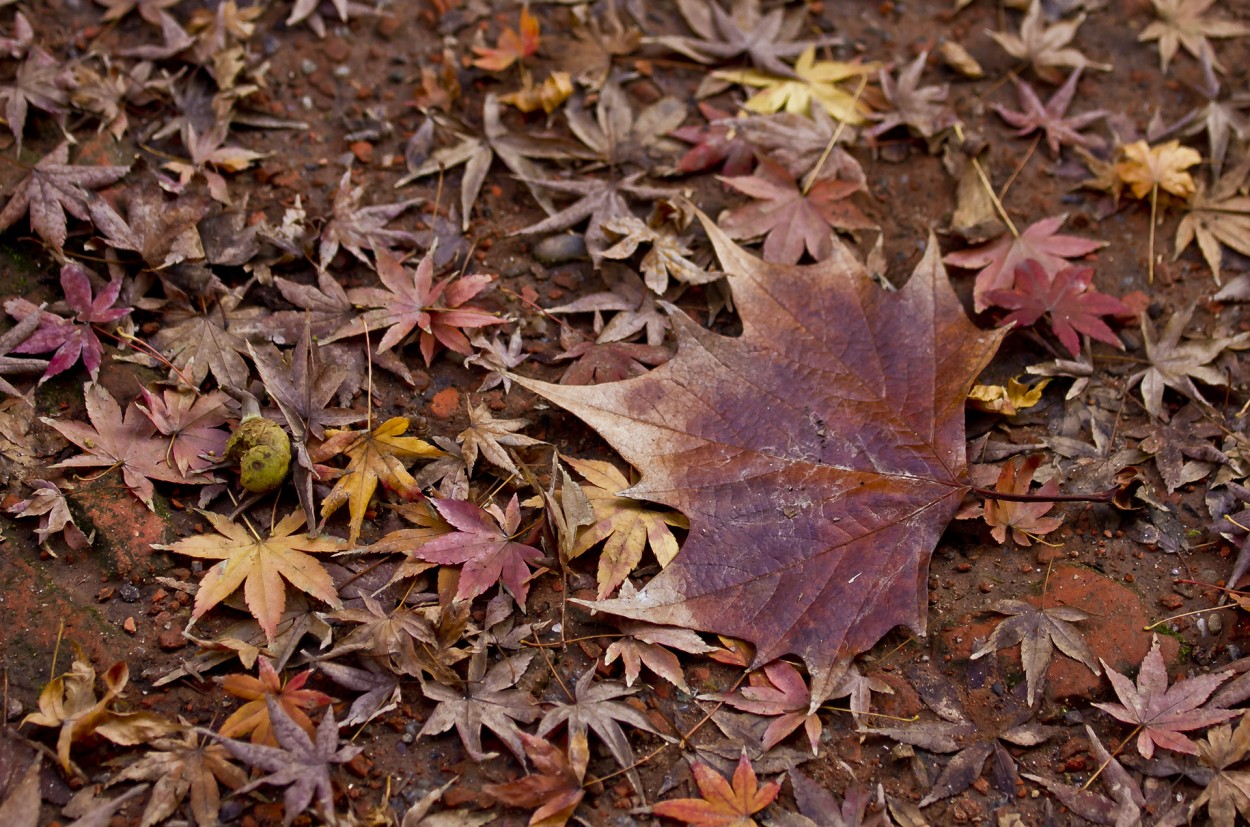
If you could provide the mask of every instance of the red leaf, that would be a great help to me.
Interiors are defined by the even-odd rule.
[[[1066,267],[1051,276],[1035,260],[1028,260],[1017,267],[1015,272],[1016,286],[1013,290],[990,290],[982,297],[987,303],[1013,311],[999,324],[1003,326],[1014,324],[1027,327],[1035,324],[1044,316],[1049,316],[1052,331],[1074,357],[1079,357],[1081,349],[1079,333],[1123,349],[1119,339],[1100,317],[1127,315],[1132,311],[1119,299],[1099,292],[1091,287],[1093,267]]]

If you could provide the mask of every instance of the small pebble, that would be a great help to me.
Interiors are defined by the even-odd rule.
[[[1211,614],[1207,619],[1208,628],[1211,634],[1218,634],[1222,631],[1223,625],[1223,620],[1221,614],[1217,612]]]
[[[118,593],[122,600],[128,603],[133,603],[138,601],[141,595],[139,589],[133,585],[128,583],[118,587]]]
[[[309,58],[306,58],[301,61],[300,67],[302,72],[307,75],[310,75],[316,72],[318,68],[317,62]]]
[[[588,256],[585,240],[581,235],[567,234],[559,234],[542,239],[533,249],[533,255],[539,262],[549,266],[587,258]]]

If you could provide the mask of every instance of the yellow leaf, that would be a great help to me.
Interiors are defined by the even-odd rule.
[[[1122,147],[1123,158],[1116,165],[1115,169],[1119,176],[1130,188],[1135,197],[1143,198],[1149,195],[1155,187],[1183,198],[1190,198],[1195,193],[1195,183],[1187,170],[1202,161],[1202,156],[1196,150],[1181,145],[1177,139],[1152,148],[1143,140]]]
[[[618,496],[620,492],[630,487],[630,483],[616,467],[607,462],[566,458],[567,463],[589,482],[582,489],[594,512],[595,521],[580,532],[569,556],[575,558],[605,539],[598,570],[598,599],[603,599],[618,587],[640,562],[644,550],[649,543],[661,567],[667,566],[678,552],[678,544],[669,527],[689,528],[688,520],[679,512],[653,510],[640,500]]]
[[[875,72],[881,65],[876,63],[850,63],[838,61],[815,61],[815,48],[811,46],[799,56],[794,68],[797,78],[780,77],[755,70],[725,70],[714,72],[715,77],[762,90],[747,101],[746,108],[757,113],[766,114],[783,110],[791,113],[810,116],[812,101],[821,105],[830,116],[851,125],[864,124],[867,107],[852,94],[837,85],[841,81]]]
[[[968,399],[976,409],[987,412],[1001,414],[1009,417],[1034,406],[1040,401],[1044,389],[1051,380],[1045,379],[1030,387],[1013,378],[1008,381],[1006,386],[976,384],[969,392]]]
[[[285,609],[286,597],[284,580],[337,609],[342,607],[331,576],[312,554],[343,551],[344,545],[341,540],[328,536],[313,537],[307,534],[292,535],[306,523],[302,509],[288,515],[273,528],[268,539],[263,539],[246,527],[230,521],[225,516],[201,511],[217,533],[188,537],[170,546],[156,545],[152,547],[197,558],[220,560],[204,576],[197,591],[192,618],[193,622],[242,586],[246,605],[264,631],[270,644],[276,638],[276,628]]]
[[[552,113],[570,97],[574,90],[570,75],[566,72],[557,71],[553,73],[540,84],[534,86],[531,75],[526,74],[522,88],[499,98],[500,102],[511,105],[528,114],[540,108],[548,114]]]
[[[345,503],[349,503],[350,518],[349,543],[354,545],[358,538],[366,511],[379,481],[409,500],[418,494],[417,484],[406,468],[417,459],[431,459],[443,456],[443,452],[419,438],[402,436],[410,425],[406,417],[394,417],[372,431],[327,430],[327,439],[317,452],[317,462],[341,453],[349,457],[349,465],[321,506],[321,514],[323,521]]]

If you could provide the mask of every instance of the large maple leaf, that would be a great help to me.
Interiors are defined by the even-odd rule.
[[[690,518],[691,532],[677,558],[634,597],[589,604],[596,608],[650,622],[707,630],[754,642],[757,666],[792,652],[802,657],[812,673],[814,696],[836,677],[835,662],[871,647],[896,624],[925,629],[927,561],[967,490],[963,401],[974,379],[994,354],[1003,334],[980,331],[968,320],[947,279],[934,240],[907,285],[896,294],[880,290],[845,245],[836,241],[828,259],[811,266],[768,264],[746,253],[704,215],[700,216],[729,278],[745,331],[737,339],[717,335],[676,313],[679,351],[673,360],[643,376],[595,386],[559,386],[519,377],[517,381],[581,417],[642,472],[641,482],[622,493],[677,508]]]

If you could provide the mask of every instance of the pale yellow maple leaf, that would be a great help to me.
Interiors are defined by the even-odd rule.
[[[1195,240],[1217,283],[1221,285],[1221,245],[1226,246],[1244,255],[1250,256],[1250,198],[1239,193],[1247,170],[1243,167],[1231,172],[1209,189],[1204,183],[1199,183],[1189,203],[1187,212],[1178,224],[1173,261]]]
[[[393,417],[372,431],[327,430],[327,438],[312,458],[318,462],[339,454],[349,457],[349,464],[328,496],[321,503],[322,522],[345,503],[349,503],[350,523],[348,542],[354,545],[358,539],[365,514],[379,481],[410,500],[419,493],[415,480],[406,468],[416,459],[432,459],[444,456],[442,451],[419,438],[402,436],[410,426],[407,417]]]
[[[1140,140],[1122,147],[1122,159],[1115,164],[1117,173],[1136,198],[1144,198],[1157,188],[1183,198],[1190,198],[1196,191],[1195,182],[1187,169],[1202,162],[1202,156],[1195,149],[1181,145],[1177,139],[1151,148],[1146,141]]]
[[[592,460],[580,460],[566,457],[566,462],[588,482],[582,488],[595,514],[595,521],[581,531],[570,554],[570,559],[579,556],[601,541],[606,541],[601,553],[597,577],[599,599],[603,599],[618,587],[640,562],[644,550],[649,543],[661,567],[667,566],[680,550],[670,527],[689,528],[688,520],[679,512],[654,510],[640,500],[618,496],[631,485],[624,475],[611,463]]]
[[[1070,20],[1058,22],[1049,26],[1044,21],[1039,0],[1033,0],[1021,24],[1019,33],[988,31],[989,35],[1010,55],[1031,65],[1039,77],[1050,82],[1058,83],[1064,77],[1058,68],[1112,70],[1110,65],[1091,61],[1079,50],[1070,46],[1080,26],[1085,21],[1085,15],[1081,14]]]
[[[762,90],[749,99],[745,105],[748,110],[762,114],[783,111],[801,115],[811,115],[812,102],[817,102],[833,118],[851,125],[858,125],[865,122],[866,105],[853,94],[838,85],[842,81],[875,73],[881,66],[877,63],[852,63],[837,61],[815,61],[815,47],[809,47],[799,56],[794,67],[796,78],[780,77],[753,69],[716,71],[714,77]]]
[[[245,603],[272,645],[286,602],[285,581],[337,609],[341,604],[330,574],[312,554],[343,551],[345,546],[339,538],[294,533],[305,525],[304,512],[299,510],[282,519],[271,531],[268,539],[262,539],[251,527],[234,523],[223,515],[201,512],[217,533],[191,536],[171,545],[156,545],[152,547],[200,559],[220,560],[204,576],[197,590],[192,618],[192,623],[243,586]]]
[[[1152,0],[1158,19],[1146,27],[1138,36],[1139,42],[1158,41],[1162,71],[1166,72],[1170,62],[1177,52],[1178,47],[1182,47],[1195,58],[1201,60],[1204,54],[1208,55],[1214,68],[1225,71],[1215,58],[1213,50],[1207,39],[1239,37],[1250,33],[1250,27],[1233,21],[1204,18],[1205,14],[1213,4],[1215,0]]]
[[[1032,386],[1023,383],[1012,377],[1006,385],[989,385],[977,384],[969,391],[968,398],[974,407],[985,412],[996,413],[1009,417],[1038,404],[1045,388],[1051,380],[1045,379]]]

